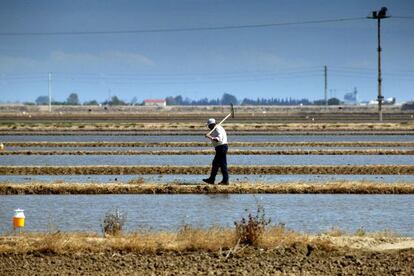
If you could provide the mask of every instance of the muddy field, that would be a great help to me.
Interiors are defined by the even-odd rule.
[[[49,252],[25,254],[0,254],[0,275],[67,274],[98,274],[102,275],[127,274],[153,275],[158,274],[176,275],[217,274],[246,275],[285,275],[285,273],[318,275],[349,274],[380,275],[412,275],[414,271],[414,249],[383,252],[368,252],[351,250],[331,251],[317,250],[299,246],[291,248],[281,248],[266,250],[251,248],[247,248],[226,258],[227,253],[197,252],[165,252],[161,251],[154,253],[128,253],[113,251],[101,253],[74,253],[58,255]]]
[[[90,122],[86,121],[78,122],[59,122],[59,119],[52,122],[18,122],[2,122],[0,118],[0,132],[9,131],[9,132],[18,131],[59,131],[63,132],[74,131],[79,131],[83,132],[88,131],[151,131],[174,132],[182,132],[201,131],[207,128],[200,117],[201,120],[187,123],[181,122],[177,119],[171,119],[170,122],[160,123],[149,122],[145,123],[105,122]],[[252,121],[247,118],[243,119],[237,118],[225,123],[228,132],[242,131],[246,132],[257,131],[266,131],[270,132],[281,131],[299,131],[303,132],[308,131],[378,131],[386,132],[399,131],[414,131],[414,119],[405,122],[397,123],[327,123],[315,122],[314,119],[308,119],[309,122],[303,123],[288,123],[258,122]]]
[[[124,122],[153,123],[177,121],[182,122],[204,122],[206,117],[224,117],[229,111],[229,106],[169,106],[164,108],[158,107],[132,106],[52,106],[53,112],[49,113],[46,106],[0,106],[0,121],[7,122],[13,121],[28,122],[46,122],[50,121],[71,122],[83,121],[94,122]],[[284,124],[286,123],[321,122],[362,122],[376,122],[378,118],[377,110],[375,106],[331,106],[327,107],[315,106],[236,106],[235,109],[237,123],[250,122],[257,122],[264,123],[268,122]],[[383,106],[384,115],[383,118],[385,122],[412,122],[413,118],[413,112],[405,111],[401,111],[400,106]]]

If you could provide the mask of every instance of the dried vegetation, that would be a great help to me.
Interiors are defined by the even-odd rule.
[[[0,175],[142,175],[149,174],[153,175],[176,174],[208,174],[211,168],[208,166],[134,166],[91,165],[89,166],[0,166]],[[414,165],[340,165],[336,166],[330,165],[272,165],[250,166],[243,166],[235,165],[228,168],[230,174],[243,174],[256,175],[271,174],[276,175],[285,174],[328,174],[335,175],[339,174],[344,175],[414,175]]]
[[[168,184],[155,184],[147,183],[145,184],[140,180],[124,184],[106,183],[107,184],[86,183],[54,183],[50,184],[42,183],[18,184],[4,183],[0,184],[0,194],[5,195],[28,194],[267,194],[371,194],[414,194],[414,183],[380,183],[364,181],[352,181],[317,183],[281,183],[265,184],[257,183],[251,184],[245,183],[228,185]]]

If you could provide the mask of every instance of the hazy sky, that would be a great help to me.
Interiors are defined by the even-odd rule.
[[[376,74],[377,62],[376,21],[367,19],[327,23],[226,30],[84,35],[6,35],[6,33],[24,33],[132,30],[207,27],[274,23],[343,18],[366,17],[371,11],[387,5],[390,14],[395,17],[382,21],[383,71],[383,92],[385,97],[395,96],[400,101],[414,98],[414,19],[401,19],[396,16],[414,16],[414,0],[388,1],[353,0],[343,1],[303,1],[291,0],[279,1],[223,0],[75,1],[0,1],[0,101],[34,101],[38,95],[47,95],[48,87],[47,74],[52,71],[52,90],[54,100],[65,100],[71,91],[78,93],[82,101],[94,99],[105,100],[111,94],[128,101],[135,96],[140,100],[180,94],[194,99],[219,97],[225,92],[236,95],[239,99],[263,97],[323,98],[323,66],[328,65],[328,84],[330,95],[343,99],[343,94],[357,87],[360,99],[367,100],[376,98],[377,89]]]

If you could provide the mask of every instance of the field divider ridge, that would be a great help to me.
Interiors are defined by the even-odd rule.
[[[23,142],[16,141],[12,142],[3,142],[3,143],[7,150],[7,147],[207,147],[211,145],[207,142],[137,142],[133,141],[125,142],[118,142],[102,141],[96,142],[92,141],[84,142],[59,142],[39,141]],[[289,147],[301,147],[306,146],[310,147],[314,146],[323,147],[414,147],[414,142],[388,141],[384,142],[378,141],[355,141],[351,142],[345,141],[339,142],[230,142],[231,147],[280,147],[284,146]]]
[[[0,166],[0,175],[145,175],[184,174],[204,175],[210,172],[210,166],[137,166],[130,165],[126,166],[112,165],[89,165],[84,166]],[[229,166],[229,172],[233,174],[258,175],[292,175],[301,174],[312,175],[316,174],[343,175],[414,175],[414,165],[271,165],[249,166],[236,166]]]
[[[107,151],[85,150],[59,151],[51,150],[27,150],[5,151],[0,151],[0,156],[15,155],[40,155],[44,156],[55,155],[80,155],[78,156],[87,155],[210,155],[214,154],[214,149],[206,149],[204,150],[158,150],[154,151],[136,150],[113,150]],[[228,153],[230,155],[414,155],[414,150],[384,149],[338,149],[332,150],[328,149],[306,150],[238,150],[230,149]]]
[[[140,184],[120,183],[106,183],[102,184],[94,183],[39,183],[19,184],[7,183],[0,185],[0,195],[43,194],[414,194],[414,183],[377,183],[361,181],[353,181],[343,182],[314,183],[276,183],[272,184],[254,183],[244,183],[228,185],[185,184],[170,183],[164,184],[144,183]]]

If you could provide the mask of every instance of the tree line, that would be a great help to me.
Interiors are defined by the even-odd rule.
[[[184,98],[180,95],[176,96],[170,96],[166,98],[167,105],[228,105],[232,103],[236,105],[284,105],[282,106],[291,105],[325,105],[325,100],[319,100],[311,101],[305,98],[301,99],[295,99],[290,97],[284,98],[257,98],[255,99],[245,98],[239,101],[236,96],[232,95],[233,94],[224,93],[221,98],[212,99],[204,98],[197,100],[193,100],[189,98]],[[340,100],[336,98],[329,98],[328,101],[328,105],[337,105],[342,104]]]
[[[289,105],[293,106],[298,105],[325,105],[325,100],[319,100],[311,101],[305,98],[301,99],[295,99],[290,97],[282,98],[258,98],[254,99],[246,98],[240,100],[235,96],[228,93],[224,93],[221,98],[216,98],[210,99],[206,97],[201,99],[196,100],[181,96],[182,95],[174,96],[169,96],[165,98],[167,106],[180,105],[198,105],[202,106],[211,105],[227,105],[231,104],[240,105],[282,105],[284,106]],[[77,93],[71,93],[68,97],[66,101],[55,101],[52,99],[52,105],[105,105],[143,105],[144,102],[138,103],[136,96],[129,102],[122,100],[116,96],[113,96],[109,99],[99,103],[97,100],[92,100],[81,103]],[[24,103],[26,104],[47,105],[49,102],[49,96],[39,96],[34,103]],[[328,101],[328,105],[337,105],[342,104],[340,100],[336,98],[330,98]]]

